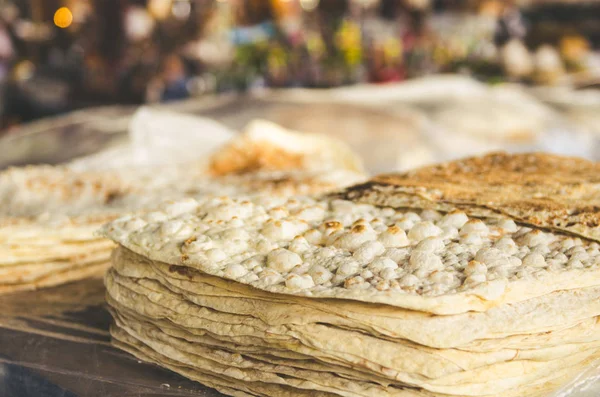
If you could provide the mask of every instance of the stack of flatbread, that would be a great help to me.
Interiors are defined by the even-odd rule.
[[[278,196],[327,192],[365,179],[360,160],[343,144],[334,139],[303,135],[279,129],[273,124],[256,122],[244,133],[229,142],[206,159],[191,164],[145,169],[81,171],[68,166],[35,166],[9,169],[0,175],[0,294],[54,285],[103,273],[108,266],[111,250],[115,247],[111,241],[95,235],[95,231],[103,224],[127,213],[150,212],[165,200],[195,197],[248,194],[268,194]],[[221,165],[224,160],[238,168],[223,170]],[[263,153],[278,153],[277,158],[270,158]],[[245,154],[243,158],[238,158],[239,153]]]
[[[495,154],[373,179],[326,197],[218,197],[167,203],[155,214],[123,217],[104,226],[103,234],[118,243],[106,278],[107,298],[115,321],[111,331],[115,345],[146,361],[153,362],[233,396],[398,396],[529,396],[546,396],[600,358],[600,254],[599,213],[600,165],[583,160],[538,154],[511,155]]]

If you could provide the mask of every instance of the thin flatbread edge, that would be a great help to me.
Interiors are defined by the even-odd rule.
[[[228,386],[246,391],[249,386],[252,390],[252,385],[270,387],[274,386],[255,382],[242,382],[228,378],[219,377],[178,362],[169,358],[132,337],[122,330],[113,326],[110,331],[113,338],[113,345],[145,361],[150,362],[171,370],[193,380],[198,381],[210,387],[216,386],[211,380],[221,378],[224,382],[226,378]],[[506,393],[488,397],[509,397],[522,396],[539,397],[544,396],[564,385],[584,369],[593,364],[599,358],[596,354],[576,366],[562,370],[554,378],[542,383],[537,383]],[[406,397],[448,397],[447,393],[443,394],[418,390],[405,389]],[[315,396],[335,396],[338,395],[325,392],[314,392]],[[300,395],[304,395],[301,390],[292,389]],[[282,386],[275,386],[277,388]]]
[[[70,282],[92,277],[102,277],[107,269],[111,266],[109,261],[101,261],[96,263],[68,269],[61,272],[51,274],[46,277],[30,282],[15,284],[0,285],[0,295],[26,291],[36,290],[42,288],[50,287]]]

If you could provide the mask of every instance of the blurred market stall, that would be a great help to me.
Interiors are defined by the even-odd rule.
[[[0,5],[0,75],[2,94],[0,106],[3,127],[45,116],[96,105],[171,101],[217,92],[254,90],[264,87],[330,87],[355,83],[399,81],[429,74],[454,72],[469,74],[487,82],[512,81],[529,84],[587,86],[597,83],[600,72],[600,3],[596,1],[402,0],[129,0],[5,0]]]
[[[120,146],[127,141],[127,132],[133,135],[138,145],[164,146],[159,151],[161,157],[170,148],[203,136],[204,130],[193,127],[182,114],[201,115],[237,132],[253,119],[266,119],[290,129],[306,133],[320,133],[343,140],[362,157],[369,172],[377,173],[408,169],[430,163],[499,150],[514,152],[545,151],[600,160],[600,133],[597,126],[600,90],[576,90],[563,87],[530,87],[509,83],[491,86],[465,76],[451,75],[435,75],[384,86],[367,84],[329,89],[269,89],[247,94],[211,95],[165,104],[154,104],[137,112],[135,106],[115,106],[87,109],[14,127],[13,133],[0,138],[0,169],[7,166],[37,163],[61,163],[77,157]],[[161,115],[164,110],[174,115],[165,119]]]

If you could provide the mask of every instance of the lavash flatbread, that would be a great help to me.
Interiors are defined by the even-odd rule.
[[[184,340],[187,338],[197,344],[198,343],[202,344],[203,338],[203,336],[199,335],[195,337],[191,336],[183,336]],[[294,360],[286,360],[283,365],[289,365],[293,367],[297,366],[299,364]],[[390,395],[398,395],[402,396],[403,395],[400,391],[396,390],[393,389],[395,388],[391,388],[390,387],[389,392],[393,394]],[[450,394],[455,394],[460,393],[460,388],[459,386],[457,386],[454,391],[450,389]],[[123,318],[127,323],[128,324],[134,324],[134,326],[136,322],[135,320],[131,321],[129,321],[130,319],[125,320],[125,318]],[[185,351],[192,351],[194,350],[192,346],[186,348]],[[397,381],[389,381],[401,387],[403,386],[400,383],[399,385]],[[500,372],[506,375],[506,376],[510,378],[510,374],[504,371]],[[335,371],[337,371],[339,367],[335,366],[330,370]],[[236,368],[240,364],[232,363],[234,364],[229,364]],[[172,348],[176,343],[174,345],[172,342],[167,350]],[[148,324],[146,328],[154,328],[153,326]],[[262,357],[259,353],[258,358],[262,360]],[[355,375],[354,379],[360,379],[360,376],[356,377]],[[527,361],[523,361],[524,365],[527,365]],[[549,374],[548,378],[552,378],[554,376],[550,375]],[[470,386],[461,386],[462,387],[467,388]],[[237,347],[235,351],[240,351]],[[160,349],[160,351],[164,351],[166,349]],[[555,366],[559,365],[558,361],[555,365]],[[359,385],[360,385],[360,380],[359,382],[355,382]],[[340,392],[339,394],[344,395],[344,394]],[[470,395],[472,393],[466,392]],[[378,395],[384,395],[382,394],[375,394]],[[184,334],[180,334],[180,336],[182,335],[186,335]],[[479,380],[481,378],[475,378]],[[474,393],[475,396],[478,393]],[[512,396],[513,394],[508,393]],[[518,371],[518,367],[514,367],[517,368]],[[125,327],[127,327],[126,324]],[[119,320],[118,323],[120,322]],[[245,379],[248,380],[250,379]]]
[[[191,312],[187,312],[187,314],[183,317],[172,316],[168,317],[171,321],[175,321],[173,326],[182,326],[189,331],[193,332],[192,336],[193,335],[198,335],[195,337],[191,336],[183,337],[191,340],[198,341],[202,341],[204,336],[207,329],[204,327],[209,327],[208,329],[215,329],[214,327],[209,326],[206,320],[202,320],[201,322],[194,323],[189,321],[196,316]],[[152,317],[158,315],[160,318],[165,315],[164,309],[168,311],[170,310],[163,306],[160,310],[157,305],[154,310],[152,308],[154,304],[148,302],[144,300],[141,295],[137,297],[139,298],[126,300],[126,305],[130,305],[136,302],[134,306],[129,306],[133,312],[137,312],[142,309],[142,315],[149,315],[148,319],[152,319]],[[514,385],[518,381],[511,378],[517,375],[517,379],[520,375],[521,365],[518,365],[519,362],[525,358],[515,358],[508,363],[504,364],[500,364],[500,370],[496,371],[492,371],[493,374],[497,373],[506,374],[507,378],[507,385]],[[485,387],[485,385],[469,385],[471,386],[464,385],[459,387],[453,385],[449,392],[444,386],[437,385],[429,385],[432,389],[443,390],[452,394],[460,393],[460,390],[466,391],[468,394],[475,393],[472,395],[477,395],[477,388]],[[357,340],[356,344],[353,343],[352,340],[347,337],[345,339],[342,335],[338,335],[337,338],[339,338],[342,344],[339,346],[344,346],[344,344],[350,344],[347,346],[348,352],[358,348],[362,350],[363,354],[370,348],[373,346],[368,346],[361,348],[364,345],[360,342],[361,339]],[[417,357],[405,356],[398,356],[393,353],[394,349],[389,350],[390,345],[387,345],[386,355],[392,357],[396,357],[396,365],[398,360],[406,360],[407,364],[417,365],[419,361]],[[336,340],[336,338],[333,338],[325,332],[322,326],[313,336],[320,337],[322,342],[329,343]],[[241,330],[239,327],[244,327],[240,324],[237,328],[230,328],[233,326],[223,323],[223,330],[227,335],[228,331],[238,335]],[[549,364],[551,369],[545,370],[548,372],[557,367],[565,364],[567,362],[563,360],[554,364]],[[120,304],[112,300],[112,298],[108,302],[114,307],[119,309],[120,313],[123,313],[123,310],[120,306]],[[173,343],[168,343],[168,348],[164,346],[158,349],[163,353],[166,349],[171,351],[174,347]],[[481,379],[485,378],[485,374],[490,372],[489,368],[484,370],[480,375],[473,378],[475,379]],[[245,338],[238,336],[236,337],[231,337],[231,340],[234,340],[238,343],[244,343]],[[108,293],[110,297],[114,296],[115,292],[114,287],[109,283],[109,288]],[[186,305],[179,303],[174,306],[175,310],[185,310]],[[531,365],[535,366],[546,365],[547,364],[538,364],[532,363],[526,360],[527,361],[523,361],[524,365]],[[388,370],[383,372],[380,376],[389,376],[394,373]],[[355,362],[352,366],[360,366],[364,361],[360,360]],[[194,350],[192,345],[188,346],[190,347],[184,349],[185,352],[189,352]],[[572,360],[576,361],[579,359],[576,357],[570,356],[567,361]],[[354,375],[354,379],[364,377],[364,375],[360,375],[358,376]],[[363,334],[356,334],[357,337],[361,338],[365,338],[367,336],[360,336]],[[372,365],[367,367],[371,370],[377,368]],[[245,343],[255,343],[251,346],[259,345],[255,342],[252,342],[250,337],[250,342]],[[293,361],[286,360],[293,366],[295,365]],[[127,320],[127,324],[131,325],[133,321]],[[248,327],[249,322],[245,321],[244,326]],[[116,293],[117,299],[121,299],[118,292]],[[180,336],[187,334],[175,333],[175,334]],[[297,351],[299,347],[296,347],[291,350]],[[498,387],[498,385],[494,382],[493,387]],[[388,382],[396,382],[393,378]],[[225,334],[216,337],[223,338]],[[515,372],[511,376],[509,371]],[[240,349],[236,347],[236,351],[240,351]],[[164,296],[164,292],[159,294]],[[314,388],[314,384],[309,386]],[[258,357],[260,358],[260,353],[258,353]],[[334,367],[339,369],[338,365]],[[211,333],[212,336],[217,334]],[[340,395],[348,395],[343,393]],[[582,354],[583,357],[587,354]],[[237,363],[232,365],[237,366]],[[511,371],[511,366],[514,367]],[[405,395],[400,393],[400,396]],[[385,395],[383,394],[376,394],[379,395]],[[217,331],[219,333],[223,331]],[[305,349],[304,351],[310,351]],[[344,364],[348,366],[348,363]],[[539,374],[539,368],[537,368]],[[516,359],[518,361],[513,361]],[[110,278],[110,272],[109,275]]]
[[[0,285],[0,294],[35,290],[59,285],[82,279],[93,277],[102,277],[107,269],[110,267],[110,262],[104,261],[89,263],[74,267],[61,271],[54,272],[42,277],[38,277],[33,281],[27,281],[23,283],[7,284]]]
[[[36,262],[30,262],[25,264],[19,263],[11,265],[0,266],[0,285],[7,284],[12,284],[30,282],[49,275],[56,272],[80,266],[102,262],[107,263],[106,258],[110,253],[111,249],[105,250],[87,252],[67,259]]]
[[[527,224],[551,230],[570,233],[600,242],[600,164],[579,158],[539,153],[510,155],[505,153],[495,153],[480,157],[475,157],[427,167],[401,174],[392,174],[379,176],[364,184],[352,187],[343,193],[343,197],[357,201],[380,205],[405,208],[432,208],[447,212],[458,208],[474,216],[506,216]]]
[[[236,382],[232,379],[217,378],[172,360],[122,332],[112,328],[111,332],[116,346],[132,354],[142,360],[155,363],[172,370],[189,378],[200,382],[231,396],[247,396],[246,392],[252,389],[252,396],[263,396],[267,397],[288,395],[278,387],[264,388],[261,384],[245,382]],[[531,397],[546,397],[552,391],[571,379],[579,372],[594,362],[595,358],[590,358],[577,366],[559,371],[556,377],[533,383],[529,386],[511,393],[489,396],[493,397],[520,397],[524,395]],[[441,394],[405,389],[403,397],[441,397],[446,396]],[[322,396],[332,397],[336,395],[313,391],[309,396]],[[293,396],[302,396],[301,391],[294,391]],[[237,389],[226,388],[221,385],[233,386]]]
[[[86,242],[70,243],[61,243],[46,246],[36,245],[30,247],[19,244],[11,244],[7,246],[0,245],[0,267],[8,265],[13,265],[21,263],[28,263],[45,262],[53,260],[58,260],[62,258],[75,258],[89,252],[103,251],[105,253],[110,252],[114,246],[112,242],[101,239]]]
[[[523,301],[561,290],[600,286],[600,251],[597,243],[518,226],[509,220],[511,231],[505,230],[506,219],[486,218],[482,221],[462,213],[450,213],[445,216],[424,211],[422,215],[410,213],[416,220],[406,233],[400,227],[409,211],[405,209],[380,208],[355,202],[343,202],[333,199],[293,199],[289,202],[248,201],[225,198],[214,201],[198,201],[188,209],[158,221],[127,217],[107,225],[102,233],[128,249],[157,261],[195,268],[209,274],[238,281],[271,292],[325,298],[348,299],[373,303],[380,303],[437,314],[456,314],[471,311],[485,311],[496,306]],[[320,284],[294,273],[294,266],[304,264],[307,269],[314,266],[327,266],[331,281],[325,280]],[[483,279],[470,284],[468,264],[473,261],[472,266],[485,262]],[[382,251],[366,259],[356,259],[362,244],[376,244]],[[227,240],[230,230],[243,236],[239,243],[232,245]],[[384,278],[379,260],[388,262],[394,272]],[[441,271],[450,278],[446,281],[429,281],[428,277]],[[454,217],[462,217],[460,231],[452,226],[445,226]],[[278,264],[279,256],[298,262],[288,267]],[[286,214],[284,220],[270,219],[268,214],[273,211]],[[252,258],[260,265],[247,270],[243,265]],[[406,277],[411,278],[418,287],[402,286]],[[221,257],[217,264],[209,258],[214,249]],[[298,286],[288,281],[295,279],[308,284]],[[509,238],[510,248],[497,245]],[[563,264],[549,265],[559,257]],[[369,270],[371,276],[361,276],[361,271]],[[423,219],[435,215],[435,223]],[[430,230],[434,234],[423,234],[418,230]],[[258,242],[268,240],[264,250]],[[288,253],[297,244],[300,251]],[[311,234],[317,236],[316,240],[308,243]],[[485,237],[480,236],[479,228],[485,229]],[[396,246],[384,247],[382,241]],[[161,246],[161,250],[154,250],[153,245]],[[177,230],[172,235],[165,230]],[[230,273],[239,268],[240,274]],[[406,235],[415,237],[411,242]]]
[[[462,396],[544,396],[574,375],[573,371],[593,364],[600,356],[600,245],[593,237],[592,208],[564,231],[560,224],[572,222],[582,204],[595,201],[596,165],[573,159],[539,155],[493,155],[480,159],[470,159],[397,176],[399,188],[384,176],[324,198],[295,197],[288,200],[217,198],[161,207],[154,218],[127,216],[106,226],[102,231],[119,245],[112,257],[113,268],[106,275],[107,299],[115,320],[112,332],[117,347],[215,387],[221,382],[244,393],[268,396],[314,394],[349,397]],[[463,185],[469,178],[482,187],[476,194]],[[518,215],[532,209],[549,212],[529,221],[532,214]]]
[[[392,341],[377,339],[364,334],[316,323],[312,324],[288,325],[284,327],[266,327],[248,316],[241,317],[230,313],[215,312],[211,314],[206,309],[198,310],[195,306],[185,302],[185,298],[166,298],[173,294],[154,284],[135,285],[114,274],[108,274],[107,285],[111,296],[123,305],[130,305],[132,301],[139,302],[129,308],[138,312],[142,310],[151,318],[169,313],[167,318],[177,324],[189,328],[209,330],[226,338],[246,336],[273,343],[272,347],[293,346],[292,350],[314,357],[340,362],[344,365],[368,369],[382,377],[405,382],[426,382],[430,379],[442,378],[463,373],[462,378],[474,378],[466,371],[483,371],[477,379],[494,372],[491,368],[516,366],[520,361],[530,361],[543,362],[571,356],[598,346],[598,341],[525,351],[500,350],[484,353],[475,353],[450,349],[428,349],[398,340]],[[219,323],[224,329],[219,330]]]
[[[251,315],[272,326],[317,322],[329,324],[339,327],[359,329],[367,333],[394,339],[404,339],[427,346],[442,348],[454,347],[468,351],[473,343],[480,344],[482,339],[488,339],[492,350],[499,350],[507,337],[562,330],[600,315],[600,288],[594,288],[583,291],[562,291],[518,304],[508,305],[479,313],[475,312],[449,316],[433,316],[423,313],[386,306],[341,300],[317,299],[273,294],[238,283],[208,275],[191,268],[183,268],[149,260],[123,248],[117,248],[113,253],[113,271],[126,277],[156,280],[174,292],[184,294],[197,303],[221,311],[232,311],[241,315]],[[520,344],[519,349],[528,347]]]
[[[0,267],[11,266],[0,274],[0,284],[14,284],[12,288],[6,287],[3,291],[17,290],[16,281],[21,289],[28,289],[25,284],[29,281],[35,287],[50,283],[51,272],[61,272],[65,280],[75,279],[77,274],[88,274],[79,267],[75,270],[76,264],[86,252],[104,252],[104,263],[108,260],[113,243],[95,236],[95,231],[103,224],[129,212],[139,213],[151,210],[166,200],[183,198],[189,196],[261,194],[283,195],[321,193],[354,183],[363,178],[361,161],[342,144],[333,139],[313,136],[309,139],[292,132],[281,133],[275,126],[258,124],[253,127],[253,132],[236,139],[212,155],[216,158],[226,157],[231,145],[242,151],[257,147],[256,136],[269,140],[274,151],[279,147],[289,148],[290,139],[305,142],[302,147],[292,146],[293,155],[283,150],[282,164],[273,167],[272,158],[252,157],[237,162],[241,169],[219,172],[217,177],[206,167],[213,160],[201,159],[196,163],[150,169],[134,168],[127,170],[80,171],[67,166],[33,166],[10,169],[0,174]],[[292,162],[292,157],[303,157],[303,163]],[[317,149],[310,144],[316,142],[321,144]],[[52,283],[56,284],[60,279],[57,275]]]

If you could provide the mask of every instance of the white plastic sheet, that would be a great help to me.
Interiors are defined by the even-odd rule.
[[[600,361],[598,361],[587,370],[583,372],[550,396],[548,397],[596,397],[600,396]]]
[[[174,165],[206,159],[209,154],[232,138],[236,133],[222,124],[209,118],[194,116],[173,112],[142,107],[133,116],[130,122],[128,130],[129,139],[126,143],[89,156],[78,159],[70,163],[70,167],[79,170],[101,170],[114,168],[135,167],[151,167],[165,165]]]

